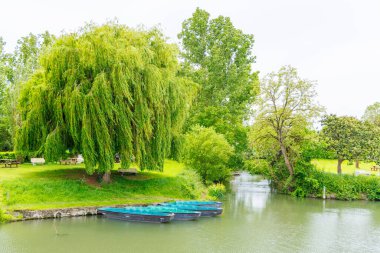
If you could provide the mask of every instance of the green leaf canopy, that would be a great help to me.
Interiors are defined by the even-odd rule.
[[[87,171],[91,174],[96,171],[103,173],[109,172],[113,167],[115,154],[120,153],[123,167],[128,167],[133,159],[138,163],[141,169],[162,170],[164,158],[168,155],[173,135],[179,134],[195,91],[195,85],[186,79],[178,77],[177,47],[167,43],[158,29],[146,30],[134,30],[118,24],[111,23],[101,26],[88,25],[79,32],[62,36],[54,44],[40,59],[41,68],[31,77],[25,85],[20,98],[21,116],[22,124],[17,134],[16,149],[20,152],[32,152],[36,155],[45,155],[45,159],[52,161],[60,159],[68,148],[83,155]]]

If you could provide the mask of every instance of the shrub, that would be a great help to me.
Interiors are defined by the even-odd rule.
[[[182,181],[181,188],[184,196],[191,199],[197,199],[201,197],[203,192],[206,190],[204,185],[203,185],[201,177],[194,171],[192,170],[186,169],[177,176],[182,179]]]
[[[16,154],[13,152],[0,152],[0,159],[16,159]]]
[[[318,170],[312,165],[304,162],[296,165],[295,172],[295,182],[294,180],[295,189],[291,194],[298,197],[322,197],[323,187],[326,186],[326,194],[328,198],[334,198],[344,200],[366,199],[373,200],[380,200],[380,179],[374,176],[364,176],[342,175],[327,173]]]
[[[253,160],[248,160],[244,161],[244,169],[252,174],[264,175],[264,176],[268,175],[270,170],[269,165],[269,163],[264,159],[251,159]]]
[[[12,216],[8,214],[4,213],[6,212],[0,208],[0,223],[3,223],[11,220],[12,218]]]
[[[336,157],[335,153],[333,151],[329,150],[327,145],[325,141],[319,137],[315,137],[310,140],[305,141],[302,147],[302,150],[301,155],[306,161],[310,161],[313,159],[335,159]]]
[[[226,193],[226,189],[225,185],[219,183],[217,184],[213,184],[208,187],[208,196],[213,199],[220,199],[224,198]]]
[[[297,187],[292,193],[292,196],[300,198],[302,198],[306,197],[306,193],[304,191],[301,187]]]
[[[233,149],[222,134],[217,134],[213,128],[207,128],[196,126],[185,136],[184,151],[184,162],[189,168],[193,169],[201,176],[203,181],[207,184],[214,182],[222,182],[227,180],[230,176],[231,172],[227,165],[230,158],[233,153]]]
[[[380,187],[374,187],[370,189],[369,190],[368,194],[367,196],[369,200],[380,200]]]

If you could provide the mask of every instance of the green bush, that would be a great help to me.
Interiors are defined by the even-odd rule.
[[[225,185],[218,183],[219,184],[214,184],[209,186],[208,189],[208,196],[213,199],[222,199],[224,198],[226,193],[226,189]]]
[[[16,154],[13,152],[0,152],[0,159],[16,159]]]
[[[306,194],[302,188],[298,187],[292,192],[292,194],[291,195],[295,197],[302,198],[306,197]]]
[[[320,139],[321,138],[317,138],[306,141],[305,142],[302,147],[302,151],[301,155],[306,161],[310,161],[313,159],[336,159],[336,156],[334,152],[328,149],[328,147],[325,141]]]
[[[213,128],[207,128],[196,126],[185,136],[184,151],[184,162],[189,168],[193,169],[201,176],[203,181],[207,184],[215,182],[223,182],[228,180],[231,174],[231,172],[227,165],[233,153],[233,149],[222,134],[217,134]]]
[[[263,159],[251,159],[253,160],[248,160],[244,161],[244,169],[252,174],[264,175],[265,176],[269,174],[270,169],[267,160]]]
[[[375,176],[364,176],[342,175],[327,173],[318,170],[311,164],[303,162],[298,164],[295,169],[294,191],[291,194],[298,197],[322,197],[324,185],[326,188],[326,194],[328,198],[333,198],[343,200],[368,199],[371,200],[380,200],[380,179]]]
[[[371,200],[380,200],[380,178],[373,176],[358,176],[342,174],[342,175],[327,173],[316,169],[314,165],[304,160],[302,160],[297,162],[294,168],[295,172],[293,177],[290,177],[284,165],[280,162],[277,163],[270,166],[269,172],[266,176],[270,179],[272,187],[281,193],[291,194],[293,196],[302,198],[305,197],[312,197],[321,198],[323,195],[323,187],[326,187],[326,197],[331,199],[348,200],[366,199]]]
[[[193,170],[185,169],[185,170],[178,175],[178,176],[181,180],[182,184],[181,183],[181,188],[184,196],[190,199],[196,199],[200,198],[205,191],[206,190],[204,185],[203,185],[201,177],[194,171]]]
[[[8,214],[4,213],[6,212],[0,208],[0,223],[3,223],[11,220],[12,218],[12,216]]]

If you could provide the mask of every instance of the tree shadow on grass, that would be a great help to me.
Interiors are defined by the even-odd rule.
[[[86,170],[82,168],[61,168],[59,169],[49,170],[33,171],[28,173],[27,177],[36,178],[52,178],[73,179],[80,179],[89,176],[99,176],[95,173],[92,175],[87,174]],[[167,178],[168,176],[162,173],[162,174],[156,172],[144,171],[143,172],[139,171],[136,175],[122,175],[116,170],[111,170],[111,178],[123,178],[131,180],[147,180],[161,178]]]
[[[81,168],[74,169],[72,168],[67,168],[69,169],[64,169],[48,170],[34,171],[29,173],[28,177],[33,178],[39,178],[46,179],[44,178],[59,179],[79,179],[84,178],[87,174],[85,170]]]
[[[177,181],[175,178],[166,176],[165,174],[161,174],[152,172],[139,172],[135,175],[122,175],[115,170],[111,171],[111,183],[108,185],[101,183],[101,175],[96,174],[90,175],[87,174],[85,169],[81,168],[69,168],[65,169],[46,170],[36,171],[28,173],[28,178],[32,179],[55,180],[79,180],[85,183],[90,186],[98,188],[120,188],[118,187],[125,188],[124,187],[128,188],[132,187],[133,188],[137,187],[144,191],[144,189],[155,188],[159,189],[172,184],[174,185]]]

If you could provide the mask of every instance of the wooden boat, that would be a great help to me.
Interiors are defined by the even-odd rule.
[[[203,206],[195,205],[191,205],[176,203],[162,203],[161,205],[170,207],[174,207],[180,209],[194,211],[201,212],[201,216],[205,217],[211,217],[216,216],[222,214],[223,210],[224,209],[219,207]]]
[[[176,201],[171,203],[182,204],[190,205],[205,206],[216,207],[220,207],[222,206],[222,202],[214,201],[199,201],[194,200],[190,201]]]
[[[159,206],[154,205],[156,206],[138,207],[126,207],[127,210],[149,210],[157,212],[168,213],[174,213],[174,217],[173,220],[194,220],[198,219],[201,215],[201,212],[188,210],[183,210],[175,207]]]
[[[174,217],[174,213],[162,212],[160,212],[152,210],[135,210],[123,208],[100,208],[99,207],[98,212],[104,215],[108,218],[129,221],[147,222],[156,223],[163,223],[170,222]]]

